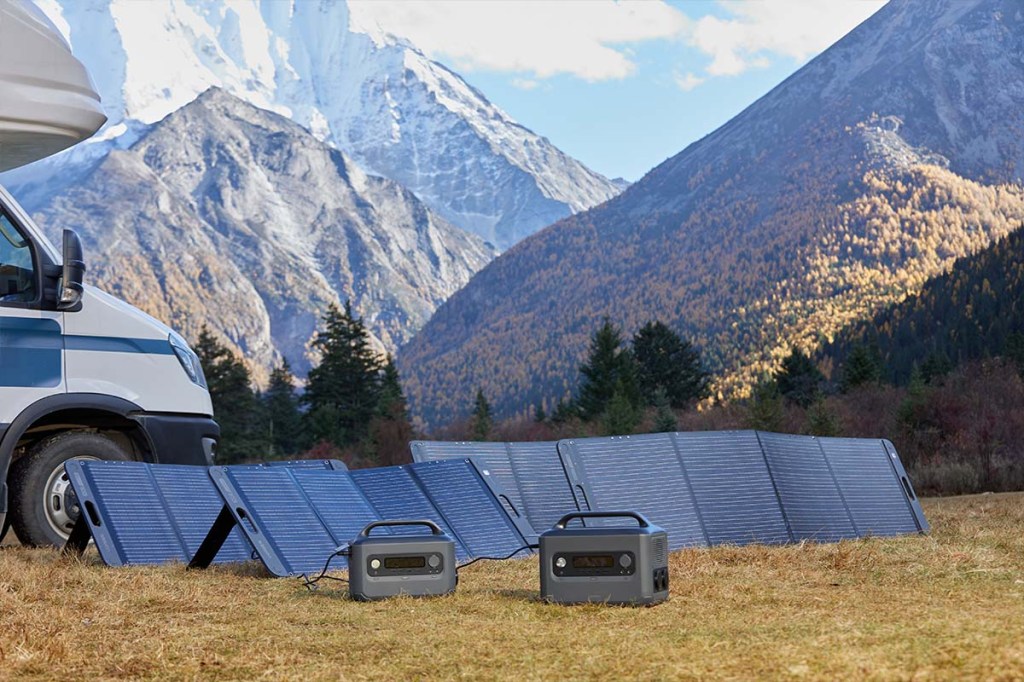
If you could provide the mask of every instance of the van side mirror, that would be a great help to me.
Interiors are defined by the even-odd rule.
[[[83,294],[83,280],[86,267],[84,261],[83,249],[77,233],[70,229],[63,229],[63,264],[61,285],[57,307],[61,311],[74,311],[80,306]]]

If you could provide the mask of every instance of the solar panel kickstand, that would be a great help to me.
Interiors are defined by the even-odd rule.
[[[89,526],[84,516],[80,516],[75,522],[69,537],[62,550],[62,555],[81,557],[87,548],[89,543],[92,538]]]
[[[205,569],[212,563],[221,548],[228,538],[237,521],[228,507],[224,506],[211,528],[188,565],[188,569]]]

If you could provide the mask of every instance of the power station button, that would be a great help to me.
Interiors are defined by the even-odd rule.
[[[431,555],[428,559],[428,564],[432,569],[436,569],[440,566],[441,560],[438,555]]]
[[[378,559],[372,559],[370,563],[370,567],[375,570],[379,569],[381,565],[381,561]]]
[[[619,559],[619,563],[622,568],[627,569],[632,565],[632,557],[628,554],[622,554]]]

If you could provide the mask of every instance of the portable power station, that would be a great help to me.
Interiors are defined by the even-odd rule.
[[[540,582],[542,598],[551,602],[567,604],[591,602],[614,604],[651,605],[667,600],[669,592],[667,532],[652,524],[642,514],[628,511],[592,511],[568,513],[551,529],[540,535]],[[636,520],[639,526],[609,526],[565,528],[568,522],[575,519],[624,518]]]
[[[434,522],[427,520],[389,520],[369,523],[351,544],[349,550],[349,591],[352,598],[361,601],[378,600],[403,594],[413,596],[437,596],[454,592],[457,584],[457,568],[454,542]],[[370,535],[374,528],[419,525],[429,527],[433,533],[429,536]]]

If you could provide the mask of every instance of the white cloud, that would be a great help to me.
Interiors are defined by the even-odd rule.
[[[513,78],[511,84],[515,87],[524,90],[532,90],[538,87],[540,83],[536,80],[523,78]]]
[[[677,72],[674,76],[674,80],[677,86],[682,90],[687,92],[705,82],[706,78],[698,76],[692,72],[688,72],[685,74],[681,74]]]
[[[620,79],[633,75],[637,69],[633,47],[651,40],[678,40],[690,45],[711,59],[701,74],[699,64],[673,64],[675,84],[688,91],[711,77],[734,76],[751,69],[765,68],[781,56],[801,62],[828,47],[885,4],[885,0],[718,0],[726,16],[687,17],[685,1],[672,6],[663,0],[576,0],[572,1],[470,0],[350,0],[353,27],[387,32],[407,39],[428,54],[441,59],[458,70],[516,73],[515,87],[534,89],[540,80],[564,73],[589,81]]]
[[[634,73],[636,66],[628,49],[629,44],[678,36],[690,25],[690,19],[661,0],[642,2],[616,2],[612,0],[578,0],[574,2],[520,2],[513,0],[493,0],[489,2],[438,0],[429,3],[400,0],[357,1],[350,3],[354,26],[378,26],[386,32],[406,38],[430,55],[445,57],[457,70],[481,70],[530,74],[531,80],[548,78],[558,74],[570,74],[588,81],[597,81],[624,78]]]
[[[801,62],[831,45],[885,4],[885,0],[770,0],[749,2],[720,2],[733,16],[725,19],[709,15],[697,20],[689,33],[688,41],[712,59],[706,71],[711,76],[737,75],[751,68],[764,68],[770,64],[771,56],[785,56]]]

